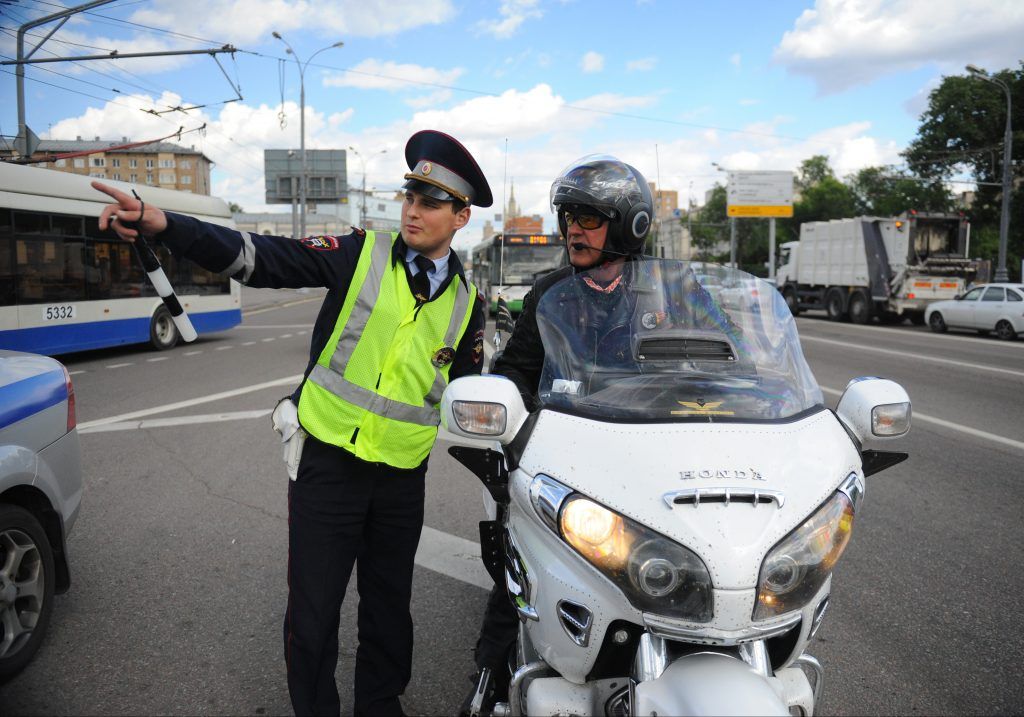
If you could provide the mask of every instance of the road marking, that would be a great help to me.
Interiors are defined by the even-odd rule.
[[[169,357],[165,356],[160,356],[162,357],[156,357],[147,359],[147,362],[157,362],[164,361],[168,360]]]
[[[232,345],[224,345],[226,346],[221,346],[216,348],[216,350],[221,351],[231,349],[235,346]]]
[[[270,342],[274,341],[276,337],[266,337],[268,338],[264,338],[260,341],[265,342]]]
[[[487,590],[493,587],[494,582],[482,564],[480,547],[477,543],[424,525],[415,558],[416,564],[428,569]]]
[[[251,316],[271,311],[315,301],[323,301],[323,295],[313,297],[289,302],[264,308],[256,309],[248,311],[243,311],[243,316]]]
[[[106,366],[105,368],[110,369],[115,369],[123,367],[132,366],[133,364],[131,361],[126,363],[120,363]]]
[[[1020,350],[1024,349],[1024,342],[1001,341],[990,338],[973,337],[944,334],[938,335],[933,332],[917,331],[907,331],[899,327],[890,327],[870,326],[847,323],[843,323],[841,327],[863,331],[870,331],[897,334],[904,336],[934,339],[937,342],[951,340],[981,344],[987,347],[996,347]],[[799,318],[796,323],[809,327],[817,325],[826,326],[836,326],[837,322],[816,321],[811,319]]]
[[[116,431],[159,428],[167,427],[259,418],[270,414],[274,410],[269,408],[257,410],[186,416],[160,419],[153,419],[93,425],[88,427],[79,427],[79,434],[83,434]]]
[[[973,436],[1012,447],[1024,451],[1024,442],[972,428],[962,424],[948,421],[912,410],[912,423],[919,420]],[[842,395],[843,391],[823,386],[819,386],[823,392],[838,396]]]
[[[295,385],[304,378],[302,374],[295,375],[210,395],[155,407],[86,422],[77,424],[79,429],[121,422],[133,419],[211,402],[283,385]]]
[[[203,351],[201,350],[193,350],[195,351],[191,351],[184,353],[184,356],[188,357],[189,356],[197,355],[203,353]]]
[[[253,341],[247,341],[249,342],[244,342],[240,345],[245,346],[250,346],[255,344],[257,342]]]
[[[293,334],[289,333],[287,333],[282,335],[281,334],[280,338],[284,339],[292,337]]]
[[[85,373],[87,372],[84,370],[77,370],[75,371],[70,371],[68,374],[72,376]]]
[[[942,358],[924,356],[905,351],[874,347],[818,337],[802,335],[799,341],[804,342],[809,341],[866,351],[896,356],[903,358],[912,358],[918,360],[986,371],[1024,377],[1024,372],[1016,370],[994,367]]]

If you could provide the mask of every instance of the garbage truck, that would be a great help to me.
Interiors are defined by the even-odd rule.
[[[963,293],[977,273],[977,264],[969,259],[970,223],[962,214],[932,213],[909,211],[896,217],[884,218],[866,216],[801,224],[799,241],[782,243],[775,283],[794,315],[808,309],[824,309],[831,320],[866,323],[877,317],[885,323],[907,319],[922,325],[927,304]]]

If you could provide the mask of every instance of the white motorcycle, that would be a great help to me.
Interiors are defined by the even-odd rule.
[[[905,435],[910,427],[910,400],[898,383],[873,377],[851,380],[835,411],[828,409],[801,350],[794,321],[782,297],[767,283],[737,270],[702,266],[698,275],[687,263],[649,260],[629,263],[624,289],[598,298],[582,274],[567,278],[543,294],[536,313],[546,357],[539,393],[541,409],[529,413],[512,381],[495,375],[460,378],[449,385],[442,401],[442,424],[452,434],[489,443],[453,447],[450,452],[479,475],[501,508],[501,521],[481,524],[482,551],[491,574],[503,581],[521,619],[508,703],[496,706],[497,715],[636,715],[813,714],[824,682],[821,664],[805,652],[828,606],[832,571],[845,548],[864,495],[864,477],[904,460],[907,454],[865,449],[864,445]]]

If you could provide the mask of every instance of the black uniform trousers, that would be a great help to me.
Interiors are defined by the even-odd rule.
[[[289,483],[288,602],[284,625],[284,644],[289,692],[296,715],[339,715],[340,699],[335,678],[338,656],[340,610],[352,570],[356,564],[359,599],[354,702],[355,715],[401,715],[399,698],[411,678],[413,631],[410,604],[414,559],[423,523],[426,463],[408,471],[362,461],[345,450],[307,437],[296,480]]]

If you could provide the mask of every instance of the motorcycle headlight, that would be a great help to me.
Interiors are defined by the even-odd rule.
[[[753,614],[753,620],[761,620],[801,608],[817,593],[843,552],[850,538],[853,526],[854,504],[845,492],[837,492],[804,523],[779,543],[768,553],[761,567],[757,598]]]
[[[633,606],[642,611],[697,622],[709,622],[713,614],[711,579],[707,568],[694,552],[579,494],[573,494],[566,499],[559,513],[558,528],[563,539],[622,590]]]

